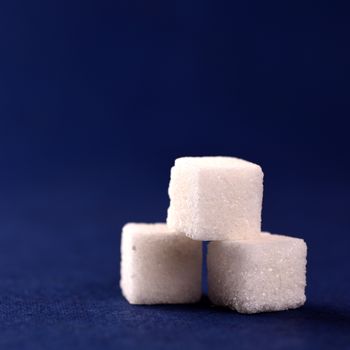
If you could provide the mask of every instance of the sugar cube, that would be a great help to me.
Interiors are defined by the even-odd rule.
[[[164,223],[151,224],[129,223],[123,227],[121,249],[121,276],[120,287],[125,298],[132,304],[190,303],[198,301],[201,297],[202,246],[200,242],[194,241],[177,232],[168,229]]]
[[[305,292],[306,280],[306,261],[307,247],[305,242],[301,239],[278,235],[273,235],[263,232],[258,239],[251,240],[210,242],[208,249],[207,261],[208,273],[208,292],[210,300],[216,305],[227,306],[241,313],[253,313],[291,309],[302,306],[306,300]]]
[[[261,218],[263,187],[263,173],[260,166],[241,159],[229,157],[183,157],[176,160],[171,170],[171,176],[169,188],[170,206],[168,210],[167,223],[170,228],[184,233],[189,237],[195,240],[220,240],[249,239],[259,234],[261,229]]]

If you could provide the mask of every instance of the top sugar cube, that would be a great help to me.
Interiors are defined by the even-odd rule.
[[[171,176],[169,188],[170,206],[168,210],[167,224],[171,228],[184,233],[189,237],[196,240],[222,240],[249,239],[259,234],[261,230],[261,218],[263,187],[263,173],[261,167],[253,163],[241,159],[229,157],[183,157],[176,160],[171,170]]]

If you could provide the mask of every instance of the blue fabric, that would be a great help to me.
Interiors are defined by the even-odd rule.
[[[69,1],[61,0],[39,1],[10,0],[0,4],[0,349],[30,349],[194,349],[344,349],[350,346],[350,306],[349,209],[350,187],[349,138],[350,92],[349,3],[345,1],[292,2],[280,1],[155,1],[143,0]],[[302,309],[285,312],[247,316],[211,306],[206,298],[196,306],[130,306],[121,296],[118,288],[120,229],[128,221],[164,221],[168,204],[167,189],[170,169],[175,158],[184,155],[229,155],[242,157],[262,165],[265,175],[263,226],[266,231],[303,237],[309,245],[307,303]]]
[[[344,202],[329,207],[328,203],[339,203],[339,195],[335,193],[324,196],[324,188],[315,187],[306,198],[296,189],[297,194],[291,195],[283,201],[284,218],[271,222],[283,232],[287,231],[305,238],[309,246],[307,303],[302,309],[277,313],[253,315],[242,315],[212,306],[205,297],[199,305],[159,306],[131,306],[122,298],[118,287],[119,273],[119,242],[121,225],[130,218],[145,218],[145,214],[137,210],[137,205],[126,204],[130,211],[135,207],[135,214],[117,213],[121,204],[115,195],[107,196],[101,192],[114,186],[111,179],[101,189],[91,188],[90,180],[83,186],[76,183],[76,187],[38,192],[7,199],[1,209],[0,284],[0,346],[4,349],[100,349],[131,348],[160,349],[164,348],[179,349],[185,347],[210,349],[218,346],[225,349],[234,348],[270,348],[274,349],[347,348],[350,339],[349,266],[347,239],[347,216],[345,211],[338,211]],[[270,208],[275,215],[282,215],[277,204]],[[165,212],[166,207],[153,209],[155,214]],[[265,196],[270,196],[267,187]]]

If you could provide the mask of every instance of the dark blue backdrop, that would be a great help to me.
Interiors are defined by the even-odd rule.
[[[210,1],[8,1],[0,4],[0,328],[0,347],[6,349],[115,349],[123,348],[174,349],[215,347],[245,349],[267,347],[275,349],[350,347],[349,196],[349,142],[350,14],[345,1],[294,2],[232,1],[227,3]],[[220,155],[238,156],[261,164],[265,173],[263,229],[305,238],[309,246],[307,305],[301,309],[287,312],[247,316],[211,307],[206,298],[199,305],[138,307],[128,305],[121,297],[118,287],[120,228],[127,221],[164,221],[166,216],[169,170],[175,158],[184,155]]]

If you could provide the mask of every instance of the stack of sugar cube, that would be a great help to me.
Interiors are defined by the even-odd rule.
[[[167,223],[150,224],[130,223],[123,226],[121,249],[121,278],[120,285],[124,296],[132,304],[192,303],[201,300],[202,241],[213,241],[208,244],[207,262],[208,280],[208,297],[214,305],[226,306],[241,313],[254,313],[298,308],[305,303],[306,269],[306,258],[307,248],[303,239],[261,232],[261,217],[263,193],[263,173],[260,166],[241,159],[229,157],[184,157],[176,160],[172,168],[169,189],[170,205],[168,211]]]

